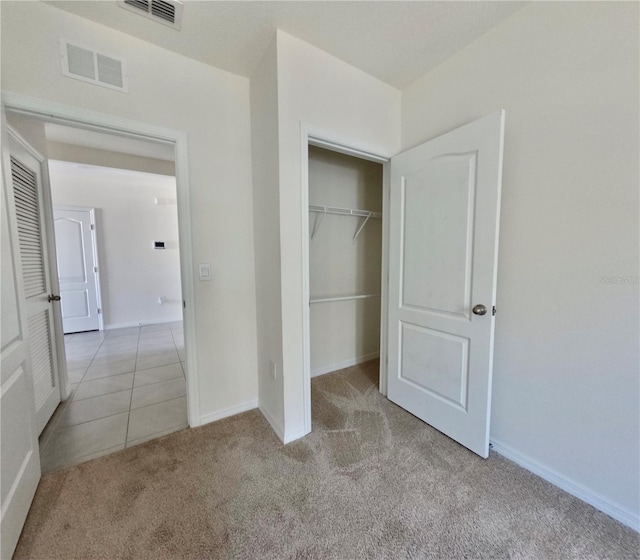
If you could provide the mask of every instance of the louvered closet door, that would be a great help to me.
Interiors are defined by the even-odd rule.
[[[40,163],[17,141],[10,136],[11,170],[18,236],[19,249],[22,272],[28,331],[27,336],[33,381],[37,432],[41,432],[60,402],[60,394],[55,341],[53,310],[54,303],[49,302],[48,296],[52,293],[48,266],[49,258],[46,243],[42,204],[42,187]]]

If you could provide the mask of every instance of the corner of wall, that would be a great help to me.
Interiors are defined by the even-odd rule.
[[[250,80],[251,124],[251,152],[253,193],[254,249],[257,331],[258,404],[261,411],[279,437],[283,439],[284,413],[282,391],[282,322],[280,288],[281,281],[280,270],[279,150],[278,129],[277,48],[277,36],[274,37]]]

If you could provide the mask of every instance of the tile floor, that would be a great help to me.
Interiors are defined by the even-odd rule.
[[[40,437],[42,472],[49,472],[132,446],[183,428],[187,426],[186,388],[182,322],[94,332],[65,335],[65,343],[71,396],[59,406]]]

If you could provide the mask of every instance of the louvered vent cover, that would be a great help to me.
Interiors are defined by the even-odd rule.
[[[139,14],[150,18],[154,20],[177,29],[181,29],[182,11],[183,6],[181,0],[119,0],[118,4],[122,7]]]
[[[32,371],[36,409],[37,411],[46,400],[55,384],[55,379],[53,363],[53,353],[49,311],[45,310],[34,315],[28,318],[28,324],[30,351],[32,362]]]
[[[128,93],[128,88],[125,61],[73,44],[61,39],[60,44],[62,68],[63,75],[87,82]]]
[[[46,283],[41,228],[40,224],[37,176],[34,172],[11,155],[11,170],[16,211],[19,244],[25,293],[26,299],[46,292]]]

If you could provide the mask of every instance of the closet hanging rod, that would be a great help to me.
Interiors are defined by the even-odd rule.
[[[342,301],[380,297],[380,294],[362,294],[358,295],[346,296],[337,297],[310,299],[309,304],[329,302]]]
[[[369,218],[375,218],[379,219],[382,218],[382,213],[359,209],[355,209],[336,207],[317,205],[309,205],[309,211],[328,214],[347,215]]]

